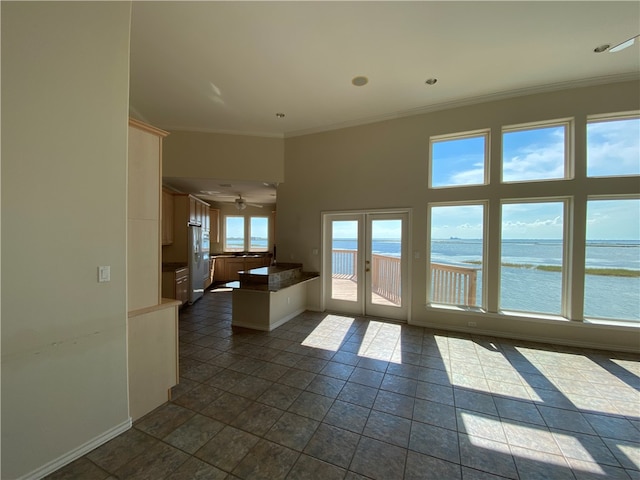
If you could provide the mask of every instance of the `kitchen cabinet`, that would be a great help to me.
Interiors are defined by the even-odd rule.
[[[215,257],[211,257],[209,260],[209,276],[207,281],[205,285],[205,288],[207,288],[213,283],[215,279],[215,275],[216,259]]]
[[[168,222],[162,218],[171,210],[166,206],[169,199],[164,197],[161,187],[162,169],[162,140],[168,133],[130,118],[128,134],[127,188],[128,194],[127,219],[127,359],[129,414],[134,421],[170,399],[170,390],[178,381],[178,301],[161,298],[162,288],[160,245],[167,240],[164,229]]]
[[[207,205],[203,205],[202,208],[202,227],[203,231],[211,233],[210,232],[210,207]]]
[[[220,209],[209,208],[210,226],[210,240],[212,244],[221,242],[220,241],[219,225]]]
[[[168,268],[164,269],[162,277],[162,296],[165,298],[169,298],[178,300],[182,306],[189,300],[189,271],[187,267],[177,267],[175,268]]]
[[[213,258],[215,262],[214,280],[217,282],[226,282],[239,280],[238,271],[244,271],[265,266],[269,266],[271,262],[271,256],[249,257],[218,256]]]
[[[174,208],[173,195],[170,191],[163,189],[162,192],[162,245],[169,245],[173,243],[173,224]]]
[[[225,277],[226,281],[235,281],[239,279],[238,271],[243,271],[245,268],[245,262],[243,258],[227,258],[225,264]]]
[[[202,224],[205,210],[209,207],[207,203],[191,195],[180,193],[174,193],[173,198],[173,240],[171,244],[162,246],[162,263],[173,263],[188,264],[188,248],[189,239],[188,226],[190,222]]]
[[[128,310],[132,311],[160,304],[161,294],[160,264],[161,232],[161,165],[162,139],[168,133],[132,119],[129,123],[128,162],[127,170],[128,174],[127,239],[127,260]]]

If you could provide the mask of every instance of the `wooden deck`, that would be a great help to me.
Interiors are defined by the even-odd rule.
[[[340,300],[351,301],[356,301],[357,297],[357,283],[350,279],[332,278],[332,298]],[[373,303],[380,305],[399,306],[399,304],[388,300],[379,295],[373,293]]]

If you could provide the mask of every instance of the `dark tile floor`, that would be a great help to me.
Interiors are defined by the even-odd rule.
[[[639,356],[451,333],[363,318],[306,312],[271,333],[232,329],[230,292],[207,293],[203,299],[180,313],[180,383],[174,390],[173,399],[135,423],[133,428],[52,475],[49,479],[229,479],[385,479],[640,479],[640,367]]]

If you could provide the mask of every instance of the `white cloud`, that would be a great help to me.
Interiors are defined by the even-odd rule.
[[[587,130],[587,139],[588,149],[587,154],[588,174],[592,176],[640,174],[640,119],[628,119],[627,120],[590,123]]]
[[[564,178],[564,167],[565,163],[564,156],[565,149],[564,144],[564,139],[560,138],[556,135],[552,135],[553,138],[551,143],[546,143],[542,146],[536,144],[523,146],[516,149],[514,153],[503,162],[503,179],[506,181],[522,181],[543,179],[560,178]]]

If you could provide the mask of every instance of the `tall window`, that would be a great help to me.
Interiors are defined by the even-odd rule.
[[[244,216],[225,216],[225,223],[224,251],[230,252],[239,251],[245,251],[245,220]]]
[[[469,307],[482,307],[482,268],[484,260],[484,205],[459,205],[435,205],[430,208],[430,274],[431,284],[429,302],[436,304],[448,304]]]
[[[567,164],[568,139],[567,131],[569,122],[559,124],[539,126],[516,126],[504,128],[502,138],[503,153],[502,158],[502,181],[507,182],[516,182],[535,181],[553,179],[561,179],[567,177]]]
[[[268,251],[269,245],[269,237],[268,233],[269,225],[269,217],[250,217],[250,232],[249,236],[250,240],[249,251],[258,252]]]
[[[446,305],[482,307],[482,311],[510,316],[596,322],[601,321],[634,322],[640,324],[640,130],[640,112],[627,112],[498,127],[481,136],[486,146],[494,133],[501,137],[501,152],[497,155],[485,154],[485,161],[474,163],[467,160],[481,150],[471,135],[432,136],[428,215],[428,246],[427,299],[430,309]],[[442,282],[432,269],[439,266],[478,267],[476,302],[459,300],[467,287],[453,280]],[[483,166],[486,182],[480,182],[473,166]],[[478,208],[474,220],[464,218],[462,214],[472,207]],[[483,235],[467,235],[474,224]],[[452,290],[447,298],[441,294],[442,285]],[[576,139],[586,139],[585,145],[576,145]],[[463,178],[476,178],[473,182],[465,183]],[[490,170],[501,175],[486,175]],[[474,183],[474,188],[459,188]]]
[[[265,252],[269,250],[269,217],[265,216],[256,216],[226,215],[225,220],[224,252]]]
[[[587,218],[585,272],[584,312],[585,318],[598,318],[631,320],[640,321],[640,199],[595,199],[587,201]]]
[[[486,183],[487,173],[486,163],[488,143],[488,131],[482,131],[463,134],[435,137],[431,138],[430,173],[430,186],[435,188],[470,185],[480,185]]]
[[[564,202],[545,202],[543,203],[511,203],[502,205],[501,254],[500,285],[500,309],[559,315],[562,313],[562,294],[564,233]]]

